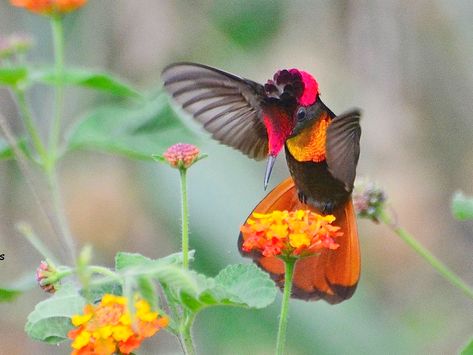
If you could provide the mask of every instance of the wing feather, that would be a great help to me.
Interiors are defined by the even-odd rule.
[[[268,147],[268,136],[262,117],[261,102],[266,96],[263,86],[252,81],[204,65],[193,63],[176,63],[164,68],[162,75],[164,82],[164,87],[185,110],[194,116],[213,137],[223,143],[239,150],[251,158],[258,160],[264,159],[267,155]]]
[[[347,191],[352,191],[360,152],[360,144],[361,128],[359,123],[361,114],[359,110],[354,110],[344,114],[334,117],[331,122],[327,130],[326,145],[326,158],[328,169],[333,176],[344,184]]]

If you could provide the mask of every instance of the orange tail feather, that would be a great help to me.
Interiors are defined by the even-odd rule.
[[[331,250],[325,249],[321,254],[300,259],[296,265],[294,275],[292,297],[308,300],[314,300],[323,299],[332,304],[339,303],[351,297],[356,289],[360,274],[360,257],[359,244],[354,209],[351,200],[332,213],[336,216],[335,225],[340,226],[344,236],[337,238],[337,243],[341,245],[337,250]],[[315,212],[321,213],[312,207],[300,202],[292,178],[288,178],[280,184],[265,197],[256,207],[253,212],[262,213],[268,213],[275,210],[286,210],[309,209]],[[243,237],[240,233],[238,245],[240,252],[243,256],[251,257],[261,268],[268,272],[279,286],[283,288],[284,280],[284,264],[278,257],[265,257],[255,252],[246,252],[242,250]]]

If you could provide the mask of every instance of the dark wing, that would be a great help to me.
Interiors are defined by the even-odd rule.
[[[361,114],[359,110],[354,110],[333,118],[327,130],[326,145],[326,160],[329,171],[335,178],[343,182],[347,191],[352,191],[356,172],[356,167],[359,159],[360,147],[359,143],[361,134],[361,128],[359,123]]]
[[[264,87],[259,84],[204,65],[192,63],[174,63],[165,68],[162,73],[165,88],[184,109],[193,115],[195,119],[201,123],[208,132],[212,133],[212,137],[222,143],[237,149],[252,158],[258,160],[264,159],[268,152],[268,141],[267,132],[262,119],[260,103],[265,96]]]

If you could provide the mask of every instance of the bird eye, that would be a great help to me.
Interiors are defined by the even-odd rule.
[[[300,107],[297,112],[296,115],[298,121],[301,121],[305,119],[306,115],[306,109],[304,107]]]

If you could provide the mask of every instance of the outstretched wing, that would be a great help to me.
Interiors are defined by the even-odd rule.
[[[361,134],[361,128],[359,123],[361,114],[359,110],[354,110],[344,114],[334,117],[331,122],[327,130],[326,145],[326,160],[328,169],[333,176],[344,184],[347,191],[352,191],[356,173],[356,167],[358,162],[360,151],[360,147],[359,143]]]
[[[337,250],[324,249],[320,254],[303,258],[297,261],[294,273],[292,297],[312,301],[323,299],[331,304],[339,303],[351,297],[355,291],[360,275],[360,257],[359,244],[355,216],[351,199],[334,211],[336,219],[335,224],[341,228],[343,235],[337,238],[337,243],[341,244]],[[293,179],[288,178],[271,191],[255,208],[252,212],[267,213],[277,210],[286,210],[293,211],[299,209],[309,209],[318,213],[314,208],[299,201]],[[243,256],[251,257],[262,269],[268,272],[278,285],[282,288],[284,284],[284,264],[282,260],[276,257],[266,257],[254,251],[249,253],[242,250],[243,237],[240,232],[238,244],[240,252]]]
[[[258,160],[266,158],[268,151],[268,135],[262,119],[260,103],[265,96],[264,86],[250,80],[244,79],[223,71],[203,65],[194,63],[174,63],[165,68],[162,73],[165,88],[184,109],[193,115],[214,138],[222,143],[237,149],[252,158]]]

